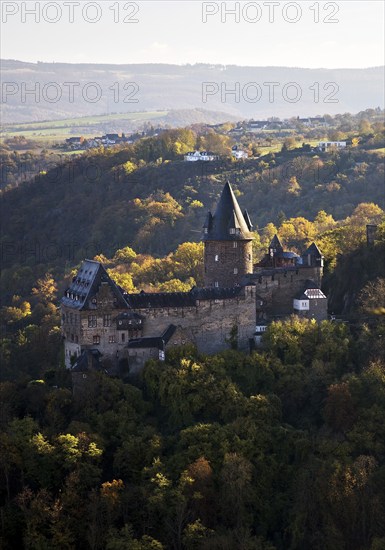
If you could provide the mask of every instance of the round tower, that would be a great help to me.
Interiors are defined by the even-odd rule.
[[[203,231],[204,253],[204,287],[215,287],[230,288],[240,284],[245,275],[253,272],[252,242],[253,238],[252,232],[252,225],[247,211],[242,212],[229,182],[227,182],[224,187],[214,215],[209,212],[207,216]]]

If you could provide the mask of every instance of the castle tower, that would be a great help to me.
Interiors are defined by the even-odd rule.
[[[240,283],[245,274],[253,273],[252,244],[252,225],[247,211],[242,212],[229,182],[227,182],[224,187],[214,215],[209,212],[204,225],[203,237],[204,247],[204,287],[233,287]]]

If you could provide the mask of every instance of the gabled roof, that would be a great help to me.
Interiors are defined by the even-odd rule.
[[[250,231],[251,223],[249,216],[245,217],[240,208],[236,198],[229,182],[227,182],[224,187],[214,215],[209,212],[204,227],[206,230],[203,236],[203,240],[218,240],[222,241],[245,240],[252,240],[253,237]],[[231,234],[230,230],[235,230]]]
[[[65,292],[61,302],[65,306],[80,310],[84,310],[91,309],[92,299],[98,291],[102,283],[107,283],[111,289],[116,299],[116,306],[120,308],[127,308],[128,306],[121,291],[118,287],[112,280],[101,263],[93,260],[84,260],[80,267],[78,272]]]
[[[322,257],[322,253],[321,252],[315,243],[313,242],[306,250],[303,255],[305,256],[308,255],[321,258]]]
[[[93,371],[99,371],[103,370],[99,362],[101,355],[100,351],[96,349],[87,349],[82,351],[81,355],[79,356],[74,364],[71,369],[71,372],[80,372],[78,373]]]

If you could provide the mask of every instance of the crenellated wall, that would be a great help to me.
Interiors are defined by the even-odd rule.
[[[252,338],[255,331],[255,286],[249,286],[244,288],[242,292],[237,298],[216,300],[202,300],[197,302],[195,307],[137,309],[136,312],[145,317],[143,336],[161,335],[171,323],[185,330],[188,339],[196,345],[201,352],[211,354],[229,348],[228,339],[235,324],[238,328],[238,348],[247,351],[249,347],[249,338]]]
[[[296,269],[278,269],[270,274],[264,274],[262,269],[258,270],[253,274],[252,279],[256,286],[256,293],[264,300],[265,306],[265,311],[268,316],[290,315],[293,311],[293,299],[295,295],[302,291],[307,280],[312,280],[320,286],[322,277],[322,268],[314,267],[299,267]]]

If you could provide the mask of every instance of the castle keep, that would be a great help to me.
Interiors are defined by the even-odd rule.
[[[208,213],[203,229],[204,253],[204,288],[193,288],[189,292],[128,294],[114,283],[101,263],[91,260],[85,260],[62,298],[61,310],[66,366],[79,373],[98,365],[111,374],[121,375],[138,372],[149,358],[164,359],[168,349],[178,345],[193,344],[203,353],[211,354],[227,349],[232,345],[243,351],[248,351],[259,342],[261,333],[271,319],[295,314],[321,320],[327,318],[327,299],[320,289],[323,266],[322,255],[314,243],[300,256],[291,252],[285,252],[276,235],[273,240],[265,257],[259,264],[253,265],[252,248],[252,225],[247,210],[242,212],[230,184],[226,183],[214,214]]]

